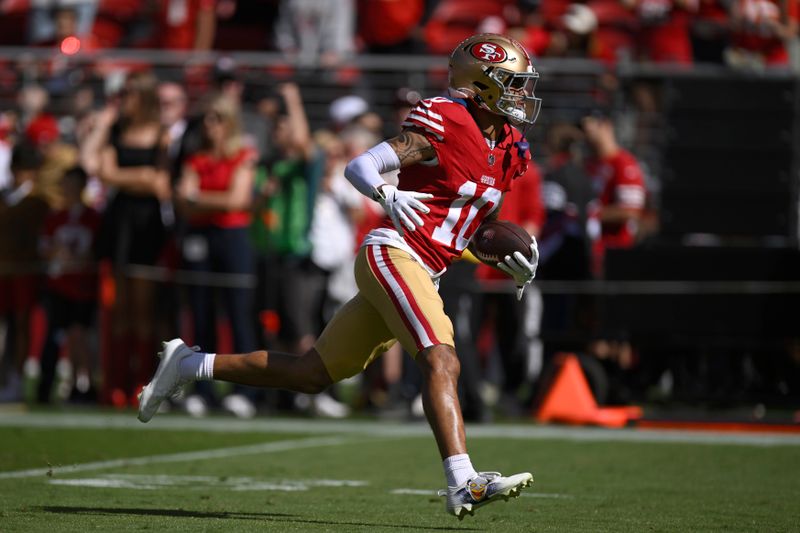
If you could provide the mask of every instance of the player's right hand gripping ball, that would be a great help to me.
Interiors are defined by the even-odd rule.
[[[525,287],[534,279],[538,262],[539,254],[536,240],[518,225],[505,221],[490,220],[483,223],[476,231],[471,240],[470,249],[479,260],[503,271],[514,279],[517,286],[517,298],[521,299]]]

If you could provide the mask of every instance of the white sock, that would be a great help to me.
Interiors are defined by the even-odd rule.
[[[213,380],[213,367],[216,354],[212,353],[197,352],[182,359],[179,365],[179,372],[181,380],[206,381]]]
[[[471,478],[477,475],[468,454],[458,454],[446,458],[443,462],[447,483],[449,487],[459,487]]]

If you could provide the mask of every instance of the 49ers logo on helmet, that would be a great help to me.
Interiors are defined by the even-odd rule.
[[[504,48],[498,44],[491,43],[486,41],[481,41],[481,42],[473,44],[468,52],[482,61],[487,61],[490,63],[502,63],[508,56]]]
[[[507,53],[499,44],[483,41],[475,44],[470,48],[471,55],[481,60],[493,63],[499,63],[505,61],[507,58]]]

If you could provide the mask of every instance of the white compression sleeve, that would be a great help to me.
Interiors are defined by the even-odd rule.
[[[386,183],[380,175],[400,168],[400,160],[392,147],[387,142],[382,142],[350,161],[345,169],[345,176],[357,190],[369,198],[373,198],[374,191],[377,187]]]

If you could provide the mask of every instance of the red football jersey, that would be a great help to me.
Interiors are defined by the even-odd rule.
[[[637,210],[645,209],[646,189],[641,169],[635,157],[625,150],[620,149],[616,154],[608,158],[590,163],[588,170],[597,182],[600,193],[600,206],[614,205]],[[627,224],[603,224],[601,230],[601,240],[604,247],[612,247],[625,248],[633,246],[635,236],[634,229]]]
[[[510,190],[513,179],[525,173],[530,159],[528,147],[519,131],[507,124],[494,147],[490,147],[463,101],[437,97],[421,101],[408,115],[402,126],[415,128],[426,136],[436,152],[436,159],[403,168],[399,176],[399,189],[433,194],[433,198],[425,201],[431,212],[425,214],[419,213],[425,224],[414,231],[405,230],[404,242],[433,273],[442,271],[463,252],[474,232],[488,214],[498,207],[504,192]],[[393,229],[391,221],[385,220],[381,232]]]

